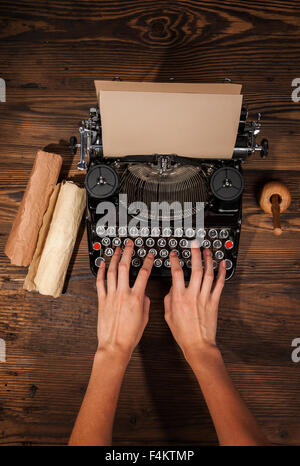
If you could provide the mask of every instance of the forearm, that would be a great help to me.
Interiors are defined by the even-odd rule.
[[[69,441],[69,445],[111,445],[111,440],[114,417],[120,389],[124,373],[129,360],[129,355],[123,355],[116,352],[102,351],[98,351],[95,355],[90,379],[82,405]]]
[[[189,361],[201,388],[209,410],[219,439],[220,445],[266,445],[268,442],[257,423],[239,394],[235,388],[229,375],[225,367],[221,354],[217,348],[211,347],[203,354],[193,355]]]

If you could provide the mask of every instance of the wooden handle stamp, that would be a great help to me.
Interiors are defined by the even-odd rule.
[[[283,183],[276,181],[271,181],[266,184],[263,188],[260,195],[259,203],[262,210],[268,213],[272,214],[273,218],[274,232],[275,235],[280,235],[282,231],[280,220],[280,213],[285,211],[290,205],[291,201],[291,195],[289,190]]]

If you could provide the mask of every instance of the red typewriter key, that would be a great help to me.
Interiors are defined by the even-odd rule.
[[[93,249],[96,250],[100,250],[101,246],[102,245],[98,242],[95,242],[93,245]]]
[[[232,249],[233,247],[233,241],[229,240],[228,239],[225,243],[225,248],[228,249]]]

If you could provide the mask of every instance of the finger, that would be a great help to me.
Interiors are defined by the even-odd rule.
[[[201,286],[202,279],[203,273],[202,258],[201,251],[199,245],[197,241],[193,241],[191,245],[191,251],[192,269],[189,287],[190,288],[194,289],[195,291],[199,291]]]
[[[101,261],[100,264],[97,275],[96,285],[98,296],[98,300],[102,300],[106,296],[105,279],[105,261]]]
[[[133,241],[129,240],[126,245],[123,252],[122,257],[119,263],[118,270],[118,287],[123,288],[128,288],[129,286],[129,272],[132,254],[134,246],[134,245]]]
[[[226,273],[226,269],[225,260],[224,260],[219,263],[218,273],[215,285],[213,291],[211,295],[211,298],[214,304],[214,305],[218,306],[220,299],[221,294],[224,286]]]
[[[154,260],[154,257],[152,253],[148,253],[148,254],[145,259],[136,279],[132,290],[141,295],[144,295],[146,287],[152,268]]]
[[[107,273],[107,288],[108,292],[113,292],[116,290],[117,284],[117,278],[118,264],[120,259],[121,253],[120,247],[117,247],[115,250],[110,262]]]
[[[179,259],[176,253],[171,251],[170,256],[171,269],[172,279],[172,285],[173,289],[180,290],[186,289],[185,288],[184,276],[182,268],[180,265]]]
[[[201,290],[201,295],[205,298],[207,299],[209,297],[214,278],[213,265],[211,253],[209,249],[205,249],[203,254],[204,254],[205,269]]]

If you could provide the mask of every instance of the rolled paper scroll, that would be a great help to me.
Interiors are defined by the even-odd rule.
[[[50,197],[57,182],[62,163],[62,158],[59,154],[50,153],[38,150],[27,186],[5,247],[5,253],[9,258],[12,264],[20,266],[28,266],[31,262],[36,248],[39,231],[41,227],[44,215],[49,204]]]
[[[46,295],[50,295],[56,298],[60,296],[62,291],[68,267],[72,254],[82,217],[86,203],[86,193],[84,188],[80,188],[71,181],[63,181],[61,185],[50,226],[44,246],[41,255],[34,280],[35,289],[40,293]]]
[[[61,184],[62,183],[58,183],[55,187],[50,199],[48,208],[43,218],[43,222],[39,234],[37,244],[32,261],[29,267],[27,275],[24,282],[23,287],[25,290],[30,291],[36,290],[34,280],[39,264],[41,256],[47,237],[49,230],[55,207]]]

